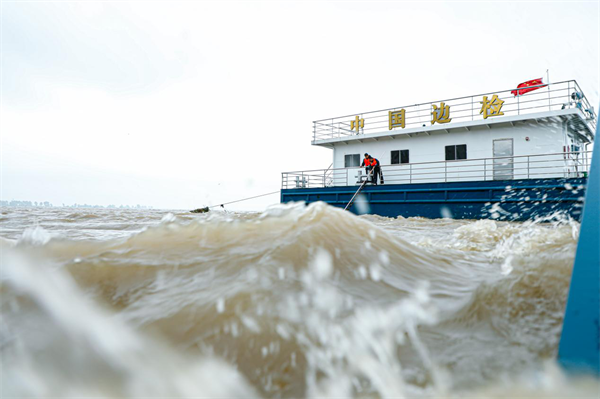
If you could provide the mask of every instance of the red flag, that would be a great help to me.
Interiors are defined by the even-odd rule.
[[[540,88],[545,87],[548,85],[543,83],[541,78],[538,79],[535,79],[528,81],[522,83],[517,86],[517,90],[512,90],[511,92],[514,96],[521,95]],[[536,86],[534,87],[531,86]]]

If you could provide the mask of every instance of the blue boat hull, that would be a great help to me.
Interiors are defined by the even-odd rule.
[[[349,211],[357,214],[366,213],[389,217],[413,217],[417,216],[429,218],[451,217],[457,219],[489,219],[519,221],[548,217],[558,212],[580,221],[587,178],[550,178],[537,179],[408,184],[366,186]],[[334,206],[344,208],[358,189],[358,185],[337,187],[281,189],[281,203],[300,201],[308,203],[322,201]]]

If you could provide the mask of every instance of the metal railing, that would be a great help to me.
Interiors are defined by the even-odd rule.
[[[433,106],[440,106],[441,102],[450,107],[448,117],[452,120],[444,125],[450,128],[454,122],[484,120],[482,112],[482,105],[483,97],[487,96],[490,102],[495,94],[503,102],[500,111],[504,115],[487,115],[490,120],[504,116],[518,115],[571,108],[579,108],[588,120],[592,131],[595,131],[596,117],[595,111],[575,80],[572,80],[537,86],[537,90],[515,96],[512,92],[525,89],[512,89],[469,96],[387,109],[320,120],[313,122],[313,142],[321,140],[356,136],[379,132],[400,132],[404,129],[399,126],[390,128],[390,112],[405,110],[404,123],[404,128],[426,127],[431,126]],[[351,129],[356,117],[364,120],[362,127]]]
[[[544,154],[445,161],[382,165],[382,172],[386,184],[404,184],[438,182],[475,181],[529,179],[587,177],[591,160],[591,151]],[[325,169],[289,172],[282,173],[282,189],[301,188],[316,188],[338,186],[350,186],[360,184],[366,176],[363,170],[357,166],[348,168]]]

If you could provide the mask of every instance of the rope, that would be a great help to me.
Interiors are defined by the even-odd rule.
[[[261,197],[281,192],[278,190],[273,192],[272,192],[255,196],[242,199],[229,202],[216,205],[209,206],[206,208],[222,207],[225,205],[227,205],[252,199]]]
[[[364,187],[369,179],[374,170],[374,168],[368,173],[367,177],[358,189],[354,195],[348,203],[344,209],[345,210],[346,210],[350,207],[353,202],[355,198]]]

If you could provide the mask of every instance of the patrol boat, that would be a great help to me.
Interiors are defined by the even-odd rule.
[[[350,208],[353,213],[367,213],[390,217],[441,217],[508,220],[528,220],[564,215],[580,220],[582,206],[592,152],[589,146],[593,141],[597,115],[575,80],[544,84],[541,79],[533,79],[511,89],[452,99],[337,117],[313,122],[312,144],[333,149],[333,161],[329,168],[282,173],[281,202],[302,201],[307,203],[322,201],[344,209],[367,177],[361,166],[362,154],[367,153],[379,160],[385,184],[365,186]]]

